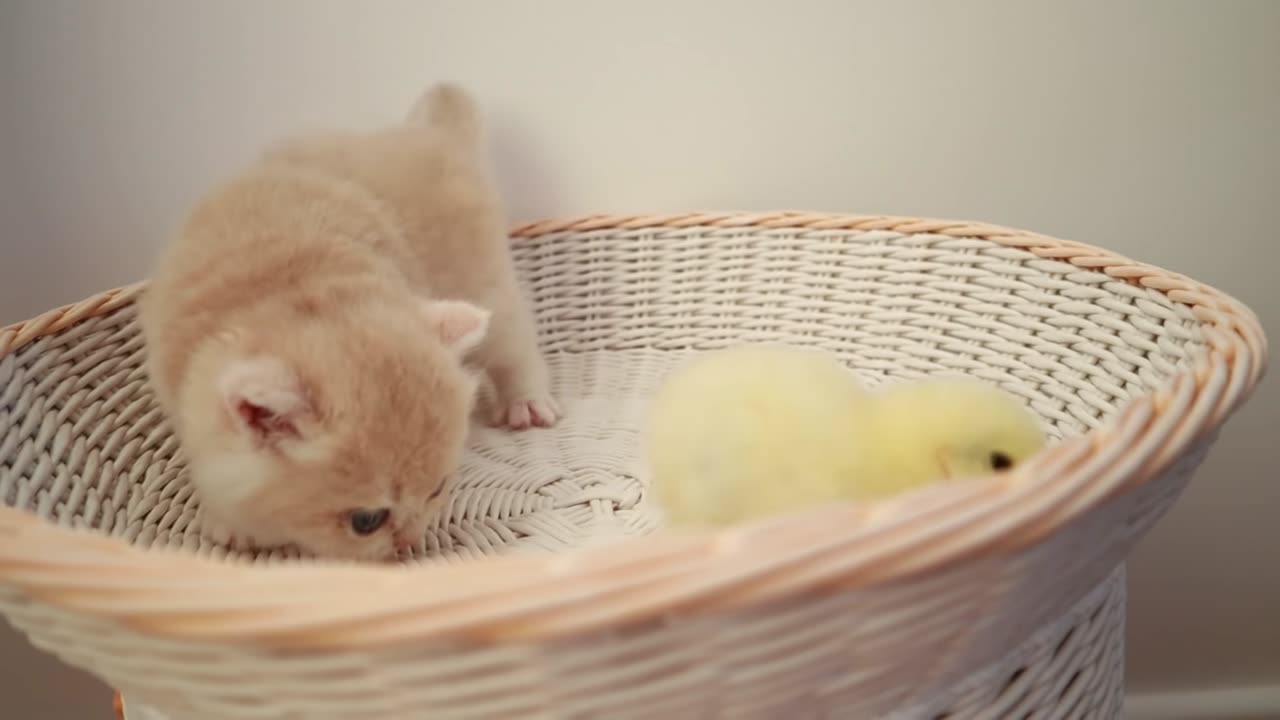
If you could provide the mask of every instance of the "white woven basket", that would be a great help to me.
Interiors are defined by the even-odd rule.
[[[895,218],[776,213],[593,218],[535,224],[516,231],[515,253],[531,292],[567,418],[556,429],[513,434],[479,429],[447,515],[428,537],[429,554],[410,567],[338,565],[279,557],[233,558],[199,537],[199,517],[176,445],[148,392],[132,302],[140,287],[110,292],[0,331],[0,608],[36,645],[122,689],[130,717],[178,720],[390,718],[1117,718],[1123,689],[1123,560],[1135,542],[1175,499],[1228,415],[1246,398],[1263,372],[1267,346],[1254,315],[1232,299],[1197,282],[1082,245],[992,226]],[[949,371],[980,375],[1026,398],[1061,442],[1007,476],[926,490],[870,511],[837,503],[718,533],[657,533],[637,441],[647,399],[666,370],[688,353],[747,341],[776,341],[821,346],[840,354],[871,383]]]

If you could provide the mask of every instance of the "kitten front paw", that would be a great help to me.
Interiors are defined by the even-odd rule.
[[[200,534],[205,538],[228,549],[233,549],[244,539],[237,535],[230,525],[211,520],[208,516],[202,516],[200,524]]]
[[[503,427],[513,430],[523,430],[533,427],[552,427],[563,414],[557,402],[548,393],[536,397],[516,400],[499,404],[490,419],[491,424],[497,427]]]
[[[255,551],[262,548],[262,538],[249,534],[245,527],[230,522],[226,522],[210,517],[202,512],[199,521],[199,532],[202,537],[228,550],[235,551]]]

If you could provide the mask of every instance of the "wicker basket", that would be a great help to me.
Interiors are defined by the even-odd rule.
[[[556,429],[515,434],[478,430],[447,515],[428,537],[429,554],[411,567],[328,565],[279,557],[239,558],[205,542],[179,450],[148,393],[130,288],[103,294],[0,332],[0,608],[36,645],[120,688],[130,718],[657,718],[1117,718],[1123,690],[1123,558],[1175,499],[1223,423],[1256,386],[1267,355],[1256,317],[1233,299],[1193,281],[1083,245],[986,225],[893,218],[779,213],[590,218],[528,225],[516,231],[515,253],[530,289],[567,417]],[[666,369],[691,352],[766,339],[837,351],[871,383],[959,371],[992,380],[1027,399],[1061,442],[1006,477],[925,490],[870,510],[837,503],[718,533],[656,533],[637,442],[646,400]]]

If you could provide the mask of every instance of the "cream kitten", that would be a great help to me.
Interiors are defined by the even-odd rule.
[[[533,320],[517,284],[499,200],[488,175],[477,108],[462,89],[444,83],[427,92],[402,124],[371,133],[337,133],[291,140],[267,152],[249,169],[198,204],[138,303],[152,385],[179,438],[204,512],[206,533],[224,543],[247,538],[260,545],[295,544],[320,556],[355,559],[393,559],[421,544],[463,450],[479,380],[463,365],[473,359],[491,378],[497,401],[491,420],[514,429],[553,425],[559,412],[536,341]]]

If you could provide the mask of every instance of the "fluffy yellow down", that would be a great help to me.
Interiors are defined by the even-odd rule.
[[[1042,449],[1046,439],[1035,416],[1017,399],[994,386],[969,378],[941,378],[894,384],[874,393],[864,388],[852,372],[829,353],[772,345],[749,345],[703,354],[669,374],[652,403],[646,443],[655,496],[671,526],[728,525],[812,504],[839,499],[874,500],[929,483],[985,475],[1007,469]]]

